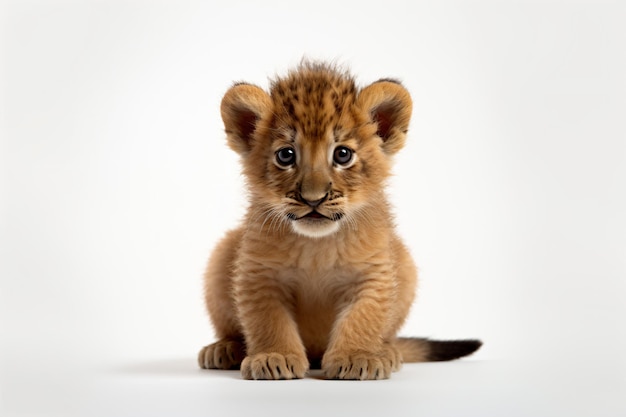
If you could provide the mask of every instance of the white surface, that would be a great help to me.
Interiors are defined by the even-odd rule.
[[[626,264],[626,3],[622,2],[354,2],[287,2],[11,1],[2,4],[0,188],[0,323],[0,415],[227,415],[325,414],[462,416],[614,416],[626,414],[625,312]],[[387,75],[400,78],[413,94],[415,108],[408,146],[399,157],[390,194],[397,208],[397,222],[421,269],[420,297],[402,333],[442,338],[481,337],[486,344],[470,361],[406,366],[389,381],[361,383],[307,380],[271,383],[241,381],[235,372],[203,372],[195,368],[195,352],[212,337],[201,300],[201,275],[210,247],[242,216],[244,203],[236,156],[226,147],[217,106],[233,79],[267,85],[266,78],[293,66],[304,55],[347,63],[363,85]]]

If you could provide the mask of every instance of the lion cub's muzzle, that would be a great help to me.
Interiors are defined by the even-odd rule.
[[[343,218],[343,213],[339,211],[329,210],[325,203],[329,202],[332,198],[330,192],[326,193],[323,197],[315,199],[307,199],[301,193],[297,192],[294,197],[302,205],[302,209],[295,212],[290,212],[287,216],[290,220],[294,231],[302,235],[310,237],[322,237],[333,233],[337,231],[339,227],[338,221]]]

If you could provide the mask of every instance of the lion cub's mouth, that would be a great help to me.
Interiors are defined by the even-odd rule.
[[[326,216],[323,215],[315,210],[314,210],[307,214],[308,215],[303,216],[303,218],[318,219],[326,218],[327,219],[331,219]]]
[[[298,234],[312,238],[318,238],[330,235],[337,231],[340,225],[339,220],[343,217],[343,213],[330,213],[329,215],[325,215],[316,210],[313,210],[308,213],[300,217],[292,213],[288,214],[288,218],[292,220],[291,224],[294,231]]]
[[[326,216],[315,210],[313,210],[302,217],[297,217],[293,214],[290,214],[289,217],[290,219],[298,221],[299,220],[328,220],[335,221],[339,220],[344,216],[340,213],[335,213],[330,216]]]

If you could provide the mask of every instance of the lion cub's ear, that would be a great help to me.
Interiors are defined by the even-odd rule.
[[[228,143],[232,149],[241,154],[245,154],[252,148],[252,138],[257,126],[258,121],[271,109],[271,100],[269,95],[259,87],[252,85],[240,83],[235,85],[229,89],[223,98],[221,104],[221,114],[225,127]]]
[[[408,92],[400,83],[389,80],[380,80],[364,88],[359,94],[357,99],[357,103],[360,109],[368,114],[371,120],[377,124],[377,134],[383,141],[382,149],[388,154],[393,154],[400,150],[404,145],[412,110],[412,101]]]

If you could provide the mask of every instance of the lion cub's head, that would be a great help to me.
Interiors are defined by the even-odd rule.
[[[257,86],[241,83],[234,85],[224,96],[220,107],[230,147],[241,155],[251,198],[252,219],[268,227],[283,228],[288,224],[295,233],[313,238],[327,236],[342,228],[358,225],[361,217],[371,216],[367,208],[385,201],[382,190],[390,168],[390,157],[403,146],[410,118],[412,105],[408,92],[397,81],[381,80],[361,89],[357,88],[352,77],[328,65],[305,63],[285,77],[272,82],[269,94]]]

